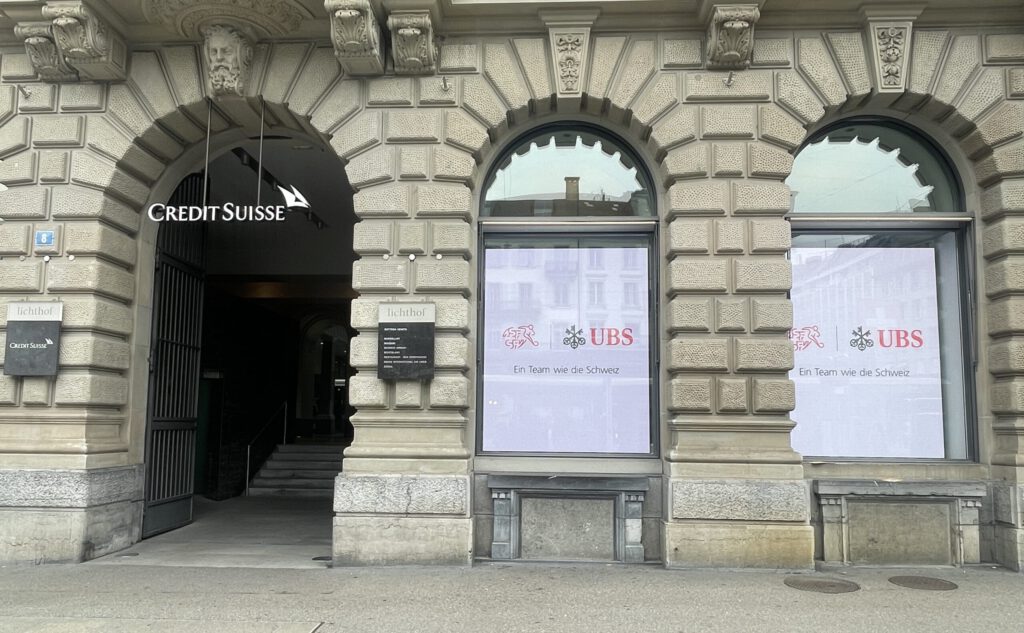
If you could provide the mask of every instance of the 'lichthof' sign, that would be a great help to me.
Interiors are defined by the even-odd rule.
[[[4,358],[4,374],[15,376],[53,376],[57,374],[58,363],[60,330],[63,313],[63,304],[59,302],[13,302],[8,304],[5,353]]]
[[[378,377],[387,380],[424,380],[434,378],[434,358],[436,307],[434,303],[407,303],[379,303],[378,370]]]

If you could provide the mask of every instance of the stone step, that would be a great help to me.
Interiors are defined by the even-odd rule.
[[[278,446],[273,454],[264,464],[252,481],[249,488],[249,495],[304,496],[329,497],[333,495],[334,480],[342,468],[342,445],[334,444],[291,444]]]
[[[315,453],[331,453],[340,456],[345,446],[341,444],[289,444],[285,445],[277,445],[276,453],[304,453],[308,454]]]
[[[249,492],[249,496],[269,496],[292,497],[321,498],[331,498],[333,495],[333,489],[301,489],[279,488],[256,488],[250,487]]]
[[[329,479],[333,480],[339,473],[340,469],[277,468],[267,464],[257,475],[256,480],[262,477],[267,478],[291,478],[314,479]]]
[[[264,477],[262,471],[253,481],[249,488],[273,488],[306,489],[318,488],[327,489],[333,489],[334,483],[334,477],[313,479],[307,478],[286,478]]]
[[[288,459],[284,459],[280,456],[275,456],[265,462],[264,468],[273,469],[297,469],[332,470],[336,472],[340,472],[342,468],[342,461],[339,459],[335,461],[319,460],[298,460],[292,459],[289,455]]]

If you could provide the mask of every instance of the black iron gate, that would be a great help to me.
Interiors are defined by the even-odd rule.
[[[195,464],[195,443],[198,412],[205,262],[205,224],[201,222],[164,222],[158,233],[154,287],[154,314],[150,358],[149,398],[146,443],[146,492],[142,534],[144,538],[191,523]],[[171,197],[168,205],[202,205],[204,174],[194,174],[185,178]]]

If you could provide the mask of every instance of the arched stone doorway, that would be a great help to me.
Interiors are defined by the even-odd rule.
[[[354,221],[350,191],[342,165],[323,144],[275,126],[243,131],[249,138],[218,151],[182,180],[167,202],[148,205],[143,221],[158,227],[146,450],[147,477],[142,536],[150,536],[190,522],[193,494],[219,500],[241,494],[301,497],[330,496],[340,465],[343,433],[335,425],[333,372],[347,378],[347,354],[339,360],[327,355],[326,380],[319,369],[307,378],[301,330],[316,313],[332,314],[334,323],[347,323],[350,314],[352,257],[349,249]],[[282,191],[301,197],[292,202]],[[259,103],[263,120],[267,107]]]

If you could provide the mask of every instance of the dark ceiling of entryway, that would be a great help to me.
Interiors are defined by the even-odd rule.
[[[299,210],[289,211],[285,222],[219,222],[210,224],[208,236],[208,275],[277,276],[349,276],[354,257],[351,249],[353,224],[352,193],[339,160],[329,151],[302,139],[264,139],[261,163],[266,174],[259,186],[260,204],[275,205],[284,203],[283,197],[275,185],[294,186],[310,203],[310,213]],[[255,165],[260,156],[259,140],[251,140],[211,161],[210,204],[256,204],[258,175]]]

